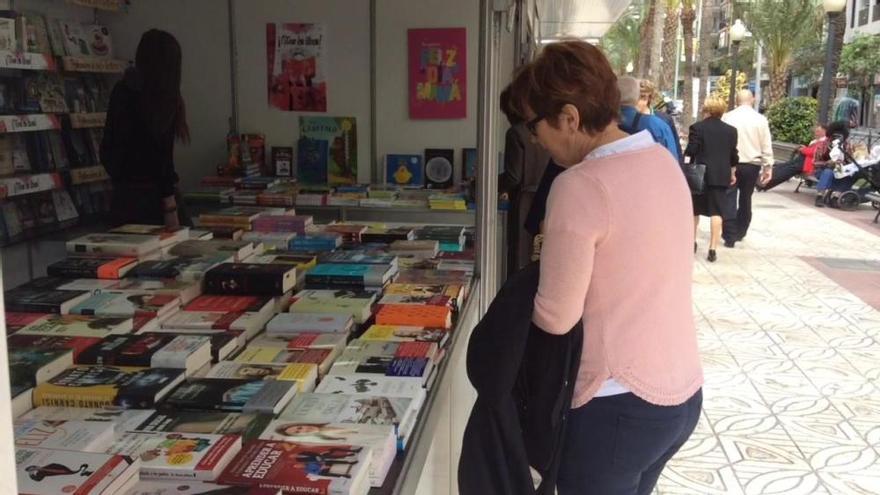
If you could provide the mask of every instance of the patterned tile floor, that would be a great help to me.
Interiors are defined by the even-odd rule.
[[[706,380],[703,417],[690,441],[667,467],[657,487],[657,494],[786,494],[880,494],[880,310],[876,309],[880,287],[880,227],[854,225],[793,199],[790,194],[764,193],[755,196],[754,220],[747,239],[732,250],[720,247],[718,263],[706,263],[707,225],[702,226],[694,278],[695,307]],[[862,210],[851,215],[865,216],[874,214]]]

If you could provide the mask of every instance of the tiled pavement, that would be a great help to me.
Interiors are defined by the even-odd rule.
[[[880,494],[880,307],[880,229],[867,222],[848,222],[806,205],[786,192],[756,194],[753,225],[746,241],[731,250],[720,247],[718,263],[706,263],[707,225],[702,226],[694,276],[694,297],[705,376],[703,417],[690,441],[667,467],[657,489],[658,494]],[[851,214],[873,219],[873,213],[864,211]]]

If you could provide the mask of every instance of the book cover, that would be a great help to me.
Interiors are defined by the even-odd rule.
[[[398,377],[367,375],[336,375],[332,374],[325,377],[315,390],[316,393],[327,394],[359,395],[412,398],[417,408],[421,403],[426,395],[425,389],[416,381]]]
[[[206,378],[223,379],[243,379],[247,380],[260,379],[266,380],[271,379],[283,380],[296,382],[297,392],[306,392],[314,389],[318,378],[317,365],[309,363],[259,364],[232,362],[220,362],[207,373]]]
[[[386,156],[386,184],[409,188],[420,188],[424,187],[424,169],[421,155],[408,155],[390,154]]]
[[[162,323],[162,330],[174,331],[197,330],[210,331],[208,330],[224,331],[229,330],[232,323],[244,313],[236,312],[225,313],[215,312],[189,311],[181,311],[169,317],[169,318]]]
[[[57,218],[60,223],[67,222],[79,218],[79,214],[68,191],[64,190],[53,190],[51,193]]]
[[[26,326],[18,331],[16,335],[27,335],[73,337],[103,338],[110,335],[127,333],[132,331],[133,323],[130,318],[114,317],[96,317],[80,315],[57,315],[53,314]]]
[[[6,238],[10,240],[16,240],[24,233],[24,228],[16,204],[12,202],[5,202],[0,207],[0,211],[2,211],[4,227],[5,225]]]
[[[409,326],[391,325],[373,325],[358,338],[364,341],[377,341],[400,342],[412,341],[421,342],[434,342],[440,347],[444,346],[449,336],[449,330],[430,328]]]
[[[56,277],[73,278],[116,279],[120,279],[137,264],[137,258],[125,257],[121,258],[70,257],[47,266],[47,275]]]
[[[281,313],[274,316],[267,324],[266,331],[268,335],[285,336],[296,335],[302,333],[331,333],[348,334],[353,326],[352,316],[328,313]]]
[[[255,244],[262,243],[267,250],[269,249],[286,250],[291,240],[295,237],[295,233],[289,232],[261,232],[251,231],[243,234],[241,239],[247,241],[255,243]]]
[[[343,264],[335,263],[320,263],[306,273],[306,283],[323,284],[334,284],[357,285],[380,287],[389,280],[393,272],[390,265],[362,264],[347,263]]]
[[[70,494],[82,495],[119,493],[125,491],[136,482],[140,462],[125,456],[100,453],[72,452],[60,450],[33,448],[18,448],[15,453],[17,470],[18,493],[33,495],[47,495]]]
[[[348,338],[348,334],[332,333],[299,333],[295,334],[276,336],[266,334],[260,335],[250,342],[250,346],[256,347],[279,348],[289,350],[325,349],[331,351],[331,358],[335,358],[345,348]]]
[[[16,447],[34,447],[85,452],[105,452],[113,442],[115,429],[113,423],[76,420],[47,420],[19,419],[14,422],[14,435]]]
[[[435,306],[404,304],[388,304],[380,307],[376,315],[376,324],[387,325],[417,326],[448,329],[452,327],[452,310],[447,306],[443,306],[439,305]]]
[[[87,25],[82,28],[88,42],[88,47],[90,55],[102,58],[111,58],[113,51],[112,37],[108,28],[100,25]]]
[[[7,345],[10,350],[10,357],[15,349],[32,348],[38,348],[44,350],[72,350],[74,363],[80,354],[91,347],[103,341],[101,338],[89,337],[78,337],[43,335],[12,335],[8,337]]]
[[[149,433],[132,432],[124,435],[111,451],[137,456],[141,460],[140,476],[145,479],[174,480],[186,479],[204,481],[214,481],[224,468],[241,449],[241,437],[237,435],[196,434],[175,432]]]
[[[34,395],[34,404],[40,406],[101,407],[111,405],[121,406],[127,408],[152,408],[166,396],[174,386],[183,381],[183,370],[160,368],[152,369],[103,366],[74,366],[35,388]]]
[[[325,423],[396,425],[406,422],[413,412],[411,405],[413,399],[406,397],[389,397],[357,395],[305,393],[297,395],[282,412],[279,419],[318,424]]]
[[[91,253],[138,257],[148,254],[160,248],[160,236],[145,235],[102,234],[88,234],[67,243],[67,250],[71,253]]]
[[[331,495],[365,495],[369,487],[368,473],[369,451],[368,447],[339,444],[318,445],[268,440],[253,440],[245,443],[241,451],[218,479],[218,484],[248,487],[256,486],[278,488],[291,493],[313,493]]]
[[[57,375],[73,363],[72,352],[67,349],[14,348],[10,348],[8,355],[9,363],[10,383],[13,396],[32,388],[39,384],[44,382]]]
[[[459,307],[459,301],[462,296],[462,286],[455,284],[421,284],[391,283],[385,289],[384,296],[408,296],[416,298],[432,298],[436,297],[447,298],[453,303],[453,307]]]
[[[167,403],[172,406],[185,409],[230,411],[235,412],[246,412],[276,414],[278,409],[284,406],[295,392],[293,383],[273,380],[251,379],[193,379],[179,386],[168,399]]]
[[[360,445],[369,447],[371,451],[369,466],[371,486],[376,487],[382,486],[396,454],[396,438],[394,427],[389,425],[345,424],[338,423],[320,424],[304,423],[286,420],[271,421],[259,439],[320,445],[335,444]]]
[[[92,55],[89,47],[90,45],[85,26],[75,21],[69,20],[59,20],[60,29],[63,37],[63,41],[66,54],[70,56],[85,57]]]
[[[153,413],[141,423],[132,429],[136,431],[155,432],[171,432],[197,434],[242,435],[249,438],[257,436],[267,424],[268,419],[255,414],[247,414],[224,412],[200,411],[158,411]]]
[[[300,116],[300,137],[312,140],[325,142],[327,149],[327,158],[326,162],[327,180],[330,184],[356,184],[358,171],[357,162],[358,154],[356,120],[352,117],[322,117]],[[302,182],[306,182],[303,178]]]
[[[426,149],[424,154],[425,158],[425,172],[426,188],[431,189],[448,189],[453,186],[454,176],[454,149]]]
[[[272,299],[268,297],[224,295],[203,295],[198,297],[184,307],[184,311],[207,312],[235,313],[256,312],[263,312]]]
[[[16,52],[17,48],[15,23],[15,19],[9,18],[0,18],[0,50]]]
[[[396,255],[377,253],[368,253],[360,251],[339,251],[330,253],[321,257],[321,262],[325,264],[346,264],[383,265],[394,266],[399,262]]]
[[[42,313],[23,313],[7,311],[5,314],[6,329],[7,335],[11,335],[28,325],[44,319],[48,317],[48,314]]]
[[[282,495],[280,490],[268,488],[264,489],[257,488],[249,489],[240,487],[219,485],[215,483],[195,481],[141,480],[125,495]]]
[[[208,337],[190,336],[177,336],[168,334],[145,333],[136,335],[119,335],[107,337],[98,345],[92,347],[79,356],[77,364],[111,365],[120,366],[158,367],[187,369],[188,359],[192,353],[201,351],[205,356],[210,354],[208,350],[203,348],[210,345]]]
[[[180,301],[176,296],[165,294],[155,294],[150,292],[132,293],[115,293],[111,291],[104,291],[93,295],[70,310],[70,314],[107,317],[123,317],[146,316],[161,317],[177,309],[180,305]]]
[[[170,295],[180,298],[182,304],[187,304],[197,297],[201,294],[201,284],[194,282],[188,282],[178,281],[172,278],[129,278],[112,282],[100,288],[119,293],[138,293],[149,292],[157,294]]]
[[[192,240],[184,241],[169,248],[167,254],[172,257],[188,257],[192,258],[196,257],[224,255],[233,257],[235,261],[243,260],[254,253],[255,247],[252,242],[220,239],[213,239],[211,240]]]
[[[215,294],[248,295],[281,295],[293,289],[296,283],[296,269],[290,266],[275,264],[233,263],[225,263],[211,269],[204,275],[205,292]]]
[[[40,406],[28,412],[19,418],[23,420],[41,420],[54,422],[63,421],[76,421],[95,422],[113,425],[116,434],[134,429],[156,411],[149,409],[125,409],[120,407],[112,406],[97,408],[89,408],[54,406]]]
[[[466,180],[474,179],[476,176],[478,158],[477,149],[475,148],[463,148],[462,151],[463,175],[463,179]]]
[[[297,145],[297,178],[300,183],[307,184],[326,184],[328,179],[329,144],[326,140],[321,140],[305,138],[299,138]]]

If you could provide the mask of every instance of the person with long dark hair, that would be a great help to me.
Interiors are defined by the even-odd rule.
[[[175,169],[173,156],[175,141],[189,142],[189,129],[186,119],[185,104],[180,91],[182,58],[180,45],[173,35],[162,30],[151,29],[142,35],[136,54],[134,67],[128,69],[122,80],[115,85],[111,95],[101,148],[101,158],[113,184],[112,219],[119,223],[134,223],[164,225],[169,228],[175,228],[189,220],[182,213],[177,191],[178,176]]]

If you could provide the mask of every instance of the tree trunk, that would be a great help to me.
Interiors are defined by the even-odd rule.
[[[650,66],[650,61],[652,41],[654,29],[653,28],[655,8],[658,0],[647,0],[648,4],[645,15],[640,28],[640,36],[639,57],[635,69],[636,76],[642,78],[646,77]]]
[[[662,59],[662,63],[658,86],[660,91],[667,91],[672,93],[676,83],[675,72],[677,49],[677,38],[679,21],[679,17],[678,7],[672,10],[668,10],[665,18],[663,30]]]
[[[667,0],[657,0],[655,7],[653,25],[652,23],[653,33],[651,43],[651,49],[648,78],[656,84],[658,83],[660,76],[662,47],[664,42],[664,20],[667,10]]]
[[[715,0],[702,0],[701,17],[699,39],[700,39],[699,48],[700,52],[699,57],[699,70],[700,84],[698,102],[704,102],[708,95],[708,88],[710,72],[709,65],[713,49],[711,41],[714,29],[714,14],[717,7]]]
[[[693,120],[693,76],[694,56],[693,49],[694,33],[693,24],[696,17],[692,2],[687,2],[682,6],[681,13],[681,19],[685,58],[683,75],[684,79],[682,128],[687,129],[691,124]]]
[[[786,87],[788,78],[789,64],[785,63],[771,63],[769,69],[769,78],[770,76],[769,91],[767,105],[768,108],[781,99],[785,97],[786,93]]]

